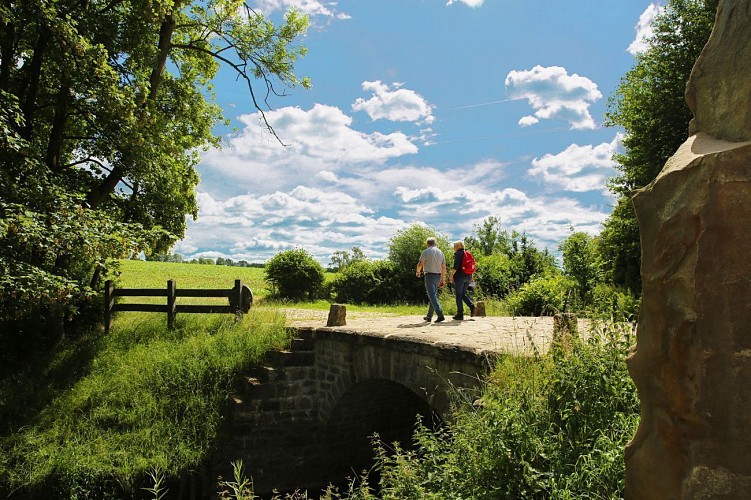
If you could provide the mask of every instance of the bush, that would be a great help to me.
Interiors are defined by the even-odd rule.
[[[270,294],[276,298],[294,300],[315,299],[322,289],[324,281],[324,270],[321,264],[319,263],[303,249],[295,249],[278,253],[268,261],[265,267],[266,280],[270,287]]]
[[[595,286],[591,293],[592,298],[590,315],[616,321],[632,321],[637,321],[640,304],[640,299],[623,287],[619,287],[611,284],[600,283]]]
[[[350,264],[344,270],[337,274],[330,286],[331,295],[336,302],[355,304],[393,304],[397,302],[396,298],[399,294],[400,286],[395,276],[393,263],[386,261],[359,261]]]
[[[569,291],[574,288],[574,283],[563,275],[537,277],[522,286],[507,297],[507,305],[514,315],[527,316],[548,316],[564,311]]]
[[[377,288],[378,282],[374,269],[374,264],[367,261],[360,261],[348,265],[336,276],[331,284],[331,291],[335,301],[341,303],[360,304],[368,302],[368,297],[372,291]]]
[[[477,270],[474,276],[474,280],[481,290],[484,295],[498,298],[502,298],[512,291],[513,287],[514,279],[512,275],[511,262],[508,256],[504,254],[494,254],[487,256],[481,256],[477,257]]]

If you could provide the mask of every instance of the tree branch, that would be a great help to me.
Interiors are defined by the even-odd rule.
[[[245,61],[241,64],[232,61],[221,55],[220,52],[216,52],[197,46],[189,44],[172,44],[173,48],[178,48],[197,51],[207,54],[228,65],[236,71],[236,73],[246,81],[252,100],[254,106],[260,113],[267,129],[277,140],[283,146],[287,146],[277,134],[269,122],[264,111],[258,103],[252,83],[252,79],[247,73],[246,67],[249,62]],[[268,87],[272,84],[267,76],[262,71],[263,79]],[[251,59],[257,68],[261,69],[263,67]],[[268,102],[264,98],[264,102],[268,107]]]

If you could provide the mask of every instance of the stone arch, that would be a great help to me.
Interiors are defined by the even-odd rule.
[[[317,411],[321,421],[327,421],[341,398],[357,384],[371,380],[385,380],[401,385],[425,400],[433,412],[445,419],[450,409],[452,401],[459,393],[473,390],[481,385],[481,375],[487,372],[487,361],[472,353],[462,352],[400,339],[368,337],[364,335],[340,334],[333,332],[316,332],[315,353],[319,398]]]
[[[388,445],[398,442],[403,449],[412,448],[412,440],[418,417],[428,428],[434,428],[442,422],[423,396],[402,384],[382,378],[374,378],[355,383],[340,398],[323,425],[323,446],[334,476],[343,479],[356,473],[370,469],[374,461],[374,454],[372,436],[377,433],[380,440]]]

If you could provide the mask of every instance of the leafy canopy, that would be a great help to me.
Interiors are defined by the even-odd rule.
[[[307,29],[307,18],[292,9],[278,26],[240,0],[140,0],[71,2],[52,0],[30,0],[22,2],[3,2],[0,8],[0,251],[0,273],[3,289],[0,299],[0,321],[5,322],[3,332],[24,330],[17,320],[34,320],[50,329],[61,330],[64,321],[89,306],[100,291],[108,260],[144,251],[148,254],[164,252],[185,233],[187,216],[198,217],[195,189],[199,179],[196,169],[200,150],[220,145],[211,130],[224,116],[215,102],[211,82],[222,65],[232,70],[247,87],[250,100],[262,115],[270,97],[283,94],[287,86],[310,86],[309,80],[295,76],[294,64],[307,50],[295,42]]]

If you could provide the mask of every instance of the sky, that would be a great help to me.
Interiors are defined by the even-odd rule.
[[[292,6],[309,15],[311,26],[299,41],[309,52],[296,63],[296,75],[311,78],[312,88],[294,87],[271,99],[265,116],[284,145],[267,132],[244,84],[224,69],[215,82],[217,101],[232,124],[218,127],[223,147],[203,152],[198,169],[201,180],[197,188],[199,215],[196,221],[189,217],[186,235],[173,249],[187,258],[205,257],[264,262],[280,251],[303,248],[325,266],[334,252],[359,247],[369,259],[381,259],[387,256],[390,238],[413,224],[426,225],[452,242],[470,236],[489,215],[500,219],[503,230],[525,232],[538,248],[558,253],[558,244],[575,230],[597,235],[615,203],[605,181],[618,174],[611,156],[619,150],[623,130],[605,126],[607,101],[644,47],[651,21],[661,6],[646,0],[340,0],[251,0],[248,4],[274,20]]]

